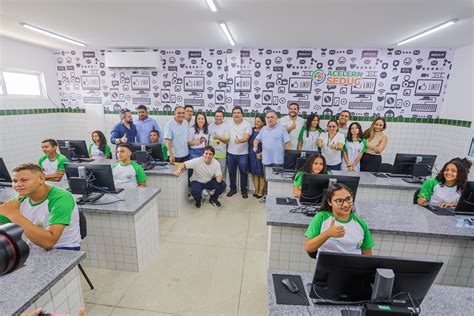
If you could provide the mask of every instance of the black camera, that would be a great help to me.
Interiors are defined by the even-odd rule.
[[[4,225],[0,226],[0,276],[12,272],[18,268],[23,266],[29,255],[29,247],[25,241],[21,237],[23,233],[23,228],[18,225],[9,223]]]

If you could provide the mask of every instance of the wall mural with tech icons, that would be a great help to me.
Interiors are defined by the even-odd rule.
[[[321,115],[333,115],[347,109],[356,116],[367,116],[437,118],[440,114],[452,65],[453,49],[331,49],[327,48],[307,49],[258,49],[176,49],[158,50],[162,59],[163,69],[108,69],[104,63],[104,50],[84,51],[54,51],[62,106],[67,107],[82,107],[86,104],[103,105],[106,112],[114,112],[125,107],[133,109],[142,103],[154,111],[172,111],[176,105],[190,104],[198,111],[214,111],[218,109],[230,112],[233,106],[240,105],[246,113],[261,112],[272,109],[286,114],[289,103],[298,102],[302,113],[316,112]]]

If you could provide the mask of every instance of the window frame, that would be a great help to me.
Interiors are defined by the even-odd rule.
[[[0,94],[0,98],[19,99],[19,98],[26,99],[47,99],[47,94],[45,82],[44,73],[39,71],[28,70],[12,68],[6,68],[0,67],[0,83],[3,93]],[[35,76],[38,80],[40,94],[38,95],[12,94],[9,94],[7,88],[6,90],[6,85],[4,77],[4,72],[14,73],[27,75],[31,75]]]

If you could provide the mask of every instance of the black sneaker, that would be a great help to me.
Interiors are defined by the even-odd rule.
[[[198,208],[200,208],[202,204],[201,200],[199,200],[195,202],[195,206]]]
[[[219,207],[221,207],[221,203],[217,200],[209,200],[209,203],[214,206]]]
[[[243,192],[245,193],[242,193],[242,197],[245,199],[249,198],[248,197],[248,196],[247,192]]]
[[[230,191],[225,195],[228,197],[230,197],[236,194],[237,192],[232,190]]]

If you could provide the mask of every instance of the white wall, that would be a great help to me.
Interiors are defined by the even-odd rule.
[[[38,71],[44,74],[46,90],[49,97],[56,105],[60,104],[60,98],[57,80],[55,65],[51,49],[38,46],[0,36],[0,68],[10,68],[14,69]],[[58,107],[46,98],[38,98],[34,97],[28,98],[10,98],[0,97],[0,109],[46,108]]]
[[[453,61],[453,65],[445,96],[444,103],[443,103],[440,117],[449,119],[468,120],[474,121],[474,44],[455,49]]]

